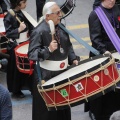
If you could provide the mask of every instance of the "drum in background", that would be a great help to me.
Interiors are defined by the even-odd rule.
[[[0,52],[5,53],[7,52],[7,48],[8,40],[5,36],[5,29],[3,21],[4,17],[4,14],[0,14],[0,34],[3,34],[1,35],[3,36],[0,35]]]
[[[30,64],[28,58],[28,54],[27,56],[28,49],[29,41],[27,41],[17,46],[15,49],[16,62],[18,70],[23,73],[28,74],[31,72]]]
[[[49,0],[47,1],[52,1],[56,2],[61,9],[63,14],[62,18],[64,18],[68,16],[73,10],[75,6],[75,0]]]
[[[117,52],[113,53],[112,54],[113,58],[117,59],[116,60],[116,65],[119,71],[120,71],[120,54]]]
[[[68,70],[53,78],[49,80],[42,85],[38,85],[38,90],[45,102],[48,109],[49,110],[54,110],[63,109],[69,107],[75,106],[87,101],[95,98],[108,92],[109,91],[114,89],[119,82],[120,78],[115,63],[114,58],[111,58],[107,56],[96,56],[96,57],[79,62],[79,65],[77,66],[74,65],[68,69]]]

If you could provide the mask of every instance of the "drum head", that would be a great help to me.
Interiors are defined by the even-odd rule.
[[[76,65],[71,66],[68,70],[60,74],[55,77],[54,77],[46,82],[42,85],[44,88],[48,88],[54,85],[56,86],[62,84],[66,83],[66,79],[67,81],[68,79],[72,81],[76,76],[80,76],[78,77],[85,75],[86,71],[89,73],[96,69],[100,68],[101,66],[102,65],[103,65],[110,61],[109,57],[107,56],[97,56],[99,57],[94,57],[94,59],[90,59],[79,62],[79,65],[76,66]]]
[[[59,7],[61,8],[62,14],[62,16],[63,14],[62,19],[68,16],[73,10],[75,6],[75,0],[47,0],[47,2],[52,1],[56,2]]]

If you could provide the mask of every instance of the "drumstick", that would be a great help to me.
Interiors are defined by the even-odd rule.
[[[1,34],[8,40],[6,43],[10,40],[1,32],[0,33]]]
[[[14,11],[11,9],[9,11],[12,16],[16,17],[17,21],[20,23],[21,23],[20,19],[16,16]]]
[[[52,20],[49,20],[48,23],[49,24],[52,37],[52,40],[54,40],[55,28],[54,24]]]

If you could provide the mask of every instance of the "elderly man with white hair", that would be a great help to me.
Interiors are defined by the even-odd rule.
[[[60,7],[54,2],[48,2],[44,5],[43,10],[43,18],[37,27],[34,29],[30,38],[30,41],[28,53],[29,60],[34,61],[34,62],[39,60],[42,80],[48,81],[50,79],[65,71],[68,64],[78,64],[78,61],[76,56],[73,50],[73,48],[69,38],[69,35],[61,29],[58,25],[60,23],[61,19],[62,16]],[[44,101],[38,92],[37,86],[38,82],[38,78],[37,69],[38,68],[34,67],[34,71],[33,76],[34,74],[33,81],[33,101],[32,120],[71,120],[71,112],[70,108],[67,108],[62,110],[52,111],[48,111],[48,110]],[[53,29],[55,25],[55,35],[53,30],[52,33],[50,28],[50,26],[52,26]],[[64,65],[62,71],[59,63],[63,63],[64,60]],[[49,25],[49,21],[51,20],[54,21],[50,23],[53,23]],[[47,59],[47,64],[48,65],[44,64],[46,61]]]

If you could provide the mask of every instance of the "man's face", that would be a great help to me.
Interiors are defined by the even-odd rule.
[[[56,5],[54,5],[51,7],[52,13],[48,15],[48,20],[52,20],[54,23],[56,25],[61,22],[60,21],[62,14],[61,16],[61,11],[58,5],[54,4]]]
[[[22,0],[21,2],[20,0],[19,7],[21,9],[25,9],[26,8],[26,4],[27,0]]]
[[[104,0],[103,2],[108,9],[111,9],[115,4],[116,0]]]

